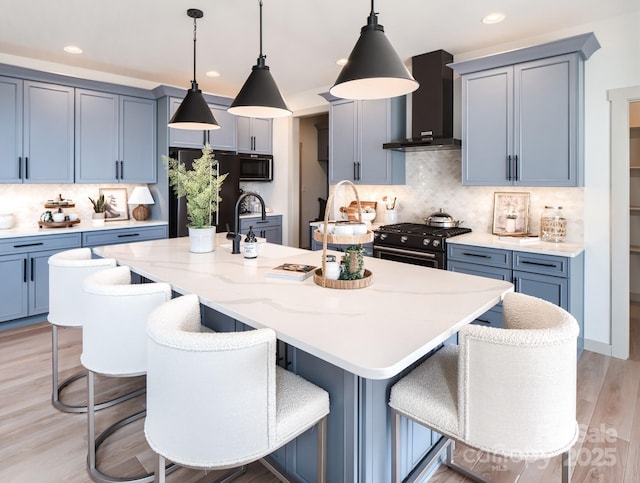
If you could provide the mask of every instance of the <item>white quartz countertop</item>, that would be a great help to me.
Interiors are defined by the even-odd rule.
[[[584,245],[577,243],[568,243],[564,242],[554,243],[540,241],[524,243],[518,243],[500,240],[498,236],[490,234],[474,232],[447,238],[447,244],[454,244],[476,246],[489,248],[504,249],[541,254],[554,255],[568,257],[576,257],[585,250]]]
[[[70,227],[56,228],[39,228],[37,220],[32,225],[9,229],[0,230],[0,239],[5,238],[21,237],[26,236],[41,236],[80,232],[110,230],[114,229],[140,227],[163,225],[167,225],[167,221],[138,221],[134,220],[105,222],[104,225],[98,226],[92,224],[91,220],[87,221],[82,221]]]
[[[303,282],[265,277],[267,271],[284,262],[320,265],[320,253],[267,243],[260,243],[258,259],[247,260],[241,255],[232,255],[229,241],[218,233],[216,251],[204,254],[190,253],[187,237],[94,248],[98,255],[115,258],[119,263],[152,280],[168,282],[177,293],[197,293],[202,304],[255,328],[269,327],[275,330],[279,339],[356,375],[372,379],[387,379],[397,374],[500,301],[513,287],[511,283],[496,280],[367,257],[364,266],[373,272],[372,285],[363,289],[343,290],[324,288],[314,283],[312,276]]]

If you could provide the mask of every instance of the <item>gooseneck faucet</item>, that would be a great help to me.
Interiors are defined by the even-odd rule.
[[[240,248],[241,234],[239,230],[240,221],[239,223],[240,216],[239,207],[243,199],[249,196],[253,196],[257,198],[261,204],[262,220],[266,220],[266,207],[263,198],[258,193],[252,192],[243,192],[239,197],[235,205],[234,218],[235,218],[234,225],[234,232],[227,232],[226,238],[232,240],[232,254],[240,254]]]

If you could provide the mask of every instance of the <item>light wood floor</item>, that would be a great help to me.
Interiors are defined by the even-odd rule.
[[[0,482],[30,483],[49,482],[90,482],[86,469],[86,415],[62,413],[51,406],[50,327],[47,322],[27,327],[0,332]],[[572,458],[575,464],[572,482],[640,483],[640,329],[640,303],[632,309],[632,325],[635,336],[632,356],[634,360],[624,361],[585,351],[579,362],[577,415],[581,428],[581,437],[573,449]],[[458,460],[498,483],[511,482],[526,483],[560,481],[560,457],[528,463],[497,458],[457,445]],[[153,471],[155,458],[144,442],[142,423],[138,422],[120,431],[115,444],[104,444],[98,457],[113,464],[100,468],[120,475],[133,475],[145,470]],[[60,366],[66,376],[81,368],[79,360],[81,336],[80,330],[67,329],[59,331],[60,345]],[[142,408],[143,402],[141,398],[98,412],[96,418],[98,431],[124,416]],[[206,473],[182,468],[166,478],[168,482],[202,483],[213,480],[222,473],[214,472]],[[247,474],[237,479],[238,483],[279,481],[259,463],[251,465]],[[85,381],[75,382],[65,395],[66,401],[81,402],[85,395]],[[467,480],[444,468],[440,468],[431,482],[463,482]],[[99,399],[112,393],[114,379],[99,379],[96,383]],[[140,386],[144,381],[139,378],[128,383],[129,388]],[[124,380],[117,380],[119,389]]]

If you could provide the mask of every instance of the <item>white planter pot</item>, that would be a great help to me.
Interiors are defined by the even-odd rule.
[[[92,224],[95,226],[103,226],[105,222],[105,212],[97,213],[94,212],[92,215]]]
[[[197,228],[189,227],[189,231],[190,251],[194,253],[205,253],[214,251],[215,247],[215,242],[216,226],[211,226],[213,227]]]

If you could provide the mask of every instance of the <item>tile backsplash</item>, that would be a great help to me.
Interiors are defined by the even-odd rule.
[[[99,188],[127,188],[128,197],[136,185],[118,184],[119,185],[77,184],[56,185],[52,184],[5,184],[0,186],[0,211],[14,213],[14,227],[19,228],[37,226],[40,214],[48,209],[43,207],[47,200],[55,199],[60,193],[64,199],[74,200],[75,208],[64,208],[65,213],[77,213],[81,220],[90,220],[93,209],[88,197],[95,198],[99,195]]]
[[[423,222],[426,217],[442,208],[448,213],[476,232],[492,233],[493,218],[494,192],[530,192],[529,225],[529,233],[539,233],[540,216],[546,205],[562,206],[564,214],[567,219],[567,241],[582,242],[584,234],[584,193],[582,188],[532,187],[485,187],[461,186],[461,150],[445,150],[406,153],[406,185],[357,185],[358,194],[361,200],[381,201],[383,196],[397,197],[398,222]],[[335,196],[334,211],[341,206],[346,205],[355,198],[351,189],[343,186]],[[379,209],[375,222],[383,222],[383,210]]]

